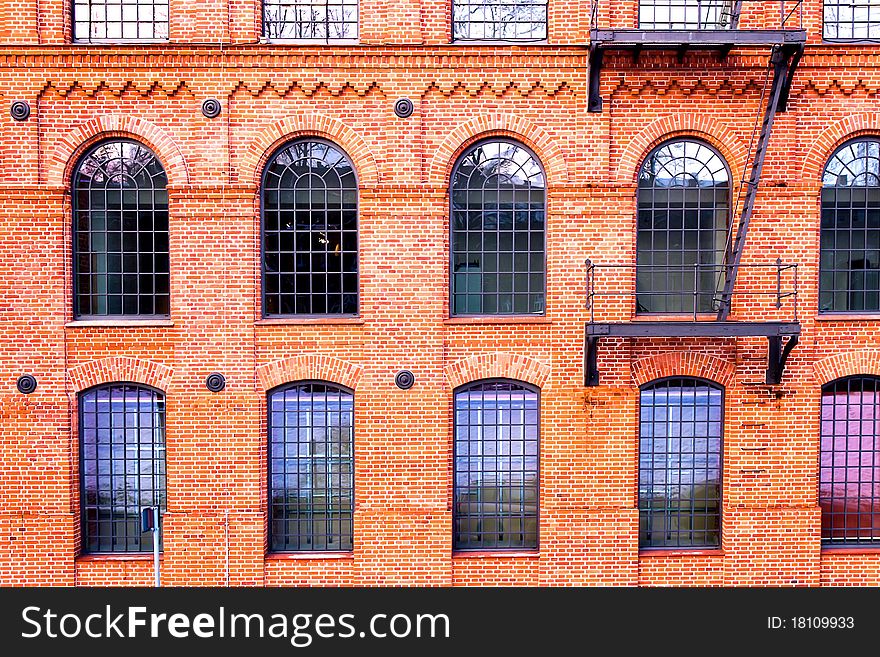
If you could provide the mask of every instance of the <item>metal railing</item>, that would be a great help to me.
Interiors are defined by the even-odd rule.
[[[657,265],[596,264],[586,259],[586,307],[589,311],[591,324],[596,321],[596,299],[601,298],[628,298],[633,299],[637,315],[691,315],[696,322],[701,315],[718,311],[721,299],[721,290],[726,275],[733,265],[729,264]],[[751,263],[738,265],[743,274],[756,270],[763,280],[754,287],[748,277],[739,283],[733,294],[734,300],[738,297],[767,298],[778,311],[787,305],[791,305],[791,321],[798,321],[798,265],[777,259],[774,263]],[[673,278],[678,285],[663,289],[639,286],[640,276],[654,276],[663,275],[666,282]],[[667,302],[672,301],[670,310],[652,302],[657,299]],[[683,287],[687,280],[693,282],[689,288]]]
[[[637,28],[643,30],[669,31],[676,30],[738,30],[744,3],[759,3],[777,2],[779,6],[779,23],[769,29],[801,29],[803,25],[803,0],[639,0],[637,17],[638,21]],[[592,0],[591,11],[591,29],[598,29],[599,11],[600,0]],[[613,25],[609,27],[626,29],[632,26]]]

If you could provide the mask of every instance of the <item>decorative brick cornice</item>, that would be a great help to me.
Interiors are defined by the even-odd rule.
[[[232,87],[222,91],[223,95],[227,96],[243,91],[256,98],[270,91],[280,97],[298,93],[310,97],[323,90],[334,96],[339,96],[348,91],[363,97],[374,91],[384,94],[381,84],[376,80],[356,80],[343,77],[329,77],[317,76],[310,78],[293,79],[279,76],[271,77],[264,76],[240,79],[233,83]]]
[[[448,97],[460,93],[465,93],[474,97],[487,94],[491,94],[499,97],[514,93],[522,97],[527,97],[540,92],[548,96],[554,96],[565,91],[574,91],[572,81],[562,78],[543,77],[539,80],[531,79],[515,80],[506,75],[493,79],[483,78],[465,79],[443,78],[431,82],[421,93],[422,97],[434,91]]]
[[[73,168],[79,155],[87,148],[101,139],[116,137],[130,138],[141,142],[152,150],[157,156],[165,169],[170,185],[185,185],[189,183],[189,176],[185,160],[173,137],[165,130],[142,118],[124,115],[101,115],[85,121],[66,134],[58,138],[53,151],[48,160],[46,172],[48,185],[67,186],[69,183]]]
[[[880,350],[872,349],[846,352],[827,357],[813,363],[814,375],[819,384],[825,384],[844,377],[860,375],[880,376]]]
[[[259,185],[264,165],[275,149],[285,142],[298,137],[309,136],[323,137],[339,145],[349,156],[355,169],[359,185],[376,185],[380,180],[379,169],[375,158],[366,142],[354,129],[335,118],[313,113],[302,113],[286,117],[261,130],[250,143],[242,158],[240,170],[240,179],[245,182]]]
[[[625,75],[611,76],[612,93],[621,96],[640,96],[651,93],[661,95],[676,93],[687,96],[700,94],[740,96],[747,93],[760,92],[763,86],[764,78],[760,71],[742,76],[721,76],[710,78],[696,76],[689,72],[670,70],[662,77],[633,74],[629,72]]]
[[[154,362],[136,358],[118,356],[87,362],[69,369],[67,373],[74,391],[78,392],[99,385],[118,382],[129,382],[147,385],[164,392],[169,388],[173,373],[173,368]]]
[[[717,357],[693,351],[674,351],[643,358],[637,360],[632,363],[632,379],[638,387],[655,380],[668,377],[696,377],[710,380],[728,388],[734,381],[735,375],[735,367],[732,363]]]
[[[545,170],[548,184],[564,183],[569,181],[569,175],[567,165],[558,144],[543,127],[521,116],[500,113],[477,116],[451,130],[436,149],[427,169],[427,182],[434,184],[448,184],[448,179],[456,159],[465,148],[479,139],[492,136],[508,136],[522,142],[534,151],[540,160]]]
[[[867,134],[880,135],[880,118],[876,112],[866,112],[857,114],[853,114],[830,125],[813,141],[804,160],[801,175],[801,180],[813,180],[820,184],[825,165],[835,149],[847,140]]]
[[[387,96],[389,84],[379,72],[366,78],[346,69],[336,69],[331,73],[321,71],[312,76],[300,74],[294,77],[287,71],[263,71],[246,76],[236,75],[225,76],[222,81],[201,80],[197,74],[184,78],[178,75],[147,73],[108,74],[100,73],[68,75],[60,74],[45,78],[36,90],[36,96],[50,99],[52,94],[64,97],[78,92],[91,97],[103,92],[119,97],[127,93],[135,93],[145,97],[156,95],[171,97],[186,94],[193,96],[216,95],[226,98],[242,93],[255,97],[271,94],[281,97],[296,95],[311,97],[323,91],[335,96],[351,93],[363,97],[376,93]],[[579,87],[570,76],[544,74],[540,79],[513,79],[508,72],[500,72],[493,76],[480,72],[478,76],[470,77],[465,74],[456,78],[439,77],[434,80],[420,80],[415,86],[407,85],[408,93],[416,97],[423,97],[435,92],[448,97],[464,93],[473,97],[489,95],[501,97],[515,94],[524,97],[540,94],[550,97],[567,91],[574,93]]]
[[[317,354],[308,354],[274,361],[257,367],[256,371],[258,380],[262,390],[267,391],[280,385],[305,380],[319,380],[337,384],[355,390],[364,368],[359,365],[333,357]]]
[[[616,180],[635,184],[642,161],[653,148],[668,139],[685,136],[697,137],[709,143],[719,151],[726,160],[731,169],[732,180],[740,180],[740,169],[745,166],[749,155],[747,147],[734,131],[705,113],[690,112],[672,114],[656,119],[632,139],[628,141],[619,161],[616,173]]]
[[[539,388],[545,387],[551,373],[551,366],[524,355],[507,353],[493,353],[469,357],[450,364],[445,367],[445,375],[452,389],[468,383],[484,379],[501,378],[522,381],[529,383]]]

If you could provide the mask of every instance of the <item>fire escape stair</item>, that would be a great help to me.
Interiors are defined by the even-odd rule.
[[[631,50],[637,55],[643,49],[678,50],[680,58],[688,48],[720,51],[724,57],[733,47],[772,47],[770,65],[773,69],[773,78],[757,140],[733,246],[728,255],[725,279],[718,305],[716,321],[636,321],[613,323],[587,323],[585,331],[584,360],[584,386],[599,386],[598,351],[601,337],[703,337],[726,338],[764,336],[768,338],[768,354],[765,378],[767,384],[779,384],[789,355],[798,342],[800,327],[799,322],[744,322],[728,321],[732,297],[753,211],[759,183],[776,113],[786,110],[794,73],[802,56],[806,38],[804,30],[667,30],[595,30],[591,33],[588,112],[602,112],[600,81],[604,52],[610,50]]]

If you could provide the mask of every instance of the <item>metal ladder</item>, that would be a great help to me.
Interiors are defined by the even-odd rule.
[[[725,321],[730,313],[732,297],[750,222],[754,208],[755,200],[774,121],[777,111],[785,111],[788,99],[793,73],[803,53],[803,46],[800,44],[776,45],[771,56],[770,64],[774,70],[772,83],[752,162],[749,179],[746,183],[746,189],[735,239],[727,259],[728,265],[725,269],[725,279],[719,303],[717,321]]]

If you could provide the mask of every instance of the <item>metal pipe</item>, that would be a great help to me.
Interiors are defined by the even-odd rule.
[[[153,551],[154,573],[154,587],[161,587],[160,580],[160,536],[161,518],[160,507],[156,506],[153,509],[155,519],[154,523],[154,527],[152,531],[153,537]]]
[[[782,304],[781,301],[781,274],[782,268],[781,270],[782,263],[781,258],[777,258],[777,263],[776,276],[777,282],[776,291],[777,295],[776,308],[780,309]]]

